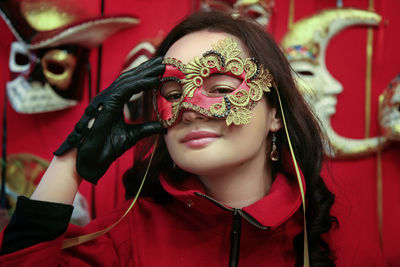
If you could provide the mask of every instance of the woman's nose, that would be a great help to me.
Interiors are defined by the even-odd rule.
[[[198,120],[207,120],[209,119],[205,116],[197,112],[190,110],[184,110],[182,114],[182,122],[187,123],[189,123]]]

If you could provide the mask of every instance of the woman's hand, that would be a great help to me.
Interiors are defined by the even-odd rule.
[[[84,114],[76,125],[73,131],[57,150],[54,154],[58,156],[62,155],[73,148],[77,147],[77,153],[76,168],[79,175],[84,179],[94,184],[96,184],[109,167],[113,161],[134,145],[141,139],[152,134],[162,133],[167,130],[158,122],[152,122],[136,125],[129,125],[125,123],[123,113],[124,104],[129,100],[131,96],[145,90],[149,90],[158,86],[160,82],[159,77],[163,74],[165,67],[162,63],[162,58],[156,58],[148,61],[135,68],[128,71],[120,75],[110,86],[95,97],[86,109]]]

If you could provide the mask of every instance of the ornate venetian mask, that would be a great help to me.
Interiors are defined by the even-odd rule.
[[[400,141],[400,73],[396,78],[391,81],[389,85],[385,90],[379,97],[379,117],[381,129],[383,133],[387,138],[391,140]]]
[[[63,46],[52,48],[47,48],[32,50],[28,50],[24,44],[20,42],[13,42],[11,46],[9,65],[11,76],[10,82],[6,84],[8,98],[13,108],[20,113],[35,113],[51,111],[67,108],[74,105],[81,99],[85,72],[84,68],[88,55],[88,50],[76,45]]]
[[[232,124],[239,125],[250,123],[251,114],[251,110],[262,97],[265,92],[269,92],[274,83],[273,78],[269,71],[258,64],[254,58],[239,58],[242,50],[239,46],[233,39],[228,37],[213,45],[213,50],[209,51],[185,64],[174,58],[165,58],[166,70],[162,78],[163,82],[156,94],[156,105],[158,117],[161,123],[166,127],[171,126],[178,121],[183,110],[192,110],[211,118],[224,119],[228,126]],[[213,80],[216,75],[224,75],[227,80],[232,79],[237,81],[229,81],[222,88],[214,83]]]

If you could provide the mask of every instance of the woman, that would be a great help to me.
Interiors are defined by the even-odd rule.
[[[4,232],[1,263],[17,263],[23,259],[31,264],[58,264],[103,266],[194,266],[207,264],[214,266],[290,266],[303,264],[303,217],[301,207],[301,194],[304,190],[297,185],[294,161],[290,155],[289,140],[304,178],[307,208],[306,215],[309,255],[311,266],[334,266],[331,249],[321,236],[329,231],[333,220],[329,213],[334,199],[319,175],[323,157],[320,131],[314,118],[294,84],[289,65],[276,44],[259,26],[245,19],[232,17],[219,13],[201,12],[191,16],[174,28],[158,48],[157,56],[161,56],[123,74],[109,87],[93,100],[71,134],[56,152],[56,156],[30,200],[21,198],[15,216]],[[65,237],[77,236],[106,228],[122,216],[124,210],[117,210],[108,217],[97,219],[83,230],[71,226],[64,236],[72,203],[82,177],[95,184],[114,160],[141,139],[155,133],[162,133],[143,191],[135,209],[107,234],[82,244],[61,250],[62,241]],[[122,114],[123,105],[132,95],[144,90],[147,94],[148,106],[155,106],[159,121],[134,126],[125,124]],[[135,148],[137,155],[135,165],[124,176],[127,198],[133,198],[150,161],[151,141],[147,140]],[[291,140],[285,133],[286,125]],[[154,118],[148,111],[148,120]]]

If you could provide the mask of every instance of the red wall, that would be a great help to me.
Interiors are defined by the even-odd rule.
[[[332,116],[332,124],[336,131],[345,137],[364,138],[365,108],[366,27],[353,27],[343,31],[331,41],[327,53],[327,68],[344,85],[344,91],[338,97],[337,113]],[[112,37],[105,42],[103,48],[101,80],[101,89],[106,88],[117,76],[120,71],[126,55],[140,40],[164,36],[173,25],[196,7],[196,1],[180,0],[171,1],[141,0],[105,0],[105,14],[131,14],[140,18],[141,22],[138,26]],[[352,160],[330,161],[327,165],[327,180],[331,187],[335,187],[345,198],[349,207],[354,211],[342,233],[355,231],[351,234],[369,235],[374,242],[379,242],[379,238],[376,200],[377,164],[377,156],[372,156]],[[7,106],[8,134],[8,153],[28,152],[50,160],[55,149],[63,140],[81,114],[87,103],[87,96],[78,106],[68,110],[39,115],[20,115]],[[374,30],[374,42],[372,75],[371,136],[379,135],[379,127],[377,118],[378,96],[388,84],[399,72],[400,55],[399,50],[400,2],[393,0],[374,0],[375,11],[384,17],[381,26]],[[400,181],[399,177],[400,167],[400,144],[393,144],[382,152],[383,195],[384,209],[383,247],[386,258],[393,265],[400,265],[400,250],[396,244],[400,237],[400,231],[396,224],[400,219]],[[116,163],[99,183],[95,190],[85,182],[81,189],[95,205],[95,216],[104,213],[123,200],[123,191],[120,178],[122,174],[131,164],[131,151],[123,159]],[[289,0],[275,1],[275,7],[269,30],[279,42],[287,30]],[[8,59],[9,47],[14,38],[2,20],[0,26],[1,37],[0,44],[0,65],[3,69],[0,73],[0,84],[3,89],[8,78]],[[337,2],[333,0],[295,0],[295,20],[311,15],[325,8],[334,8]],[[368,0],[345,0],[345,7],[368,8]],[[100,1],[83,1],[95,12],[100,12]],[[97,67],[97,49],[91,52],[91,64],[94,71]],[[2,109],[4,93],[2,88],[0,104]],[[93,81],[97,73],[93,71]]]

